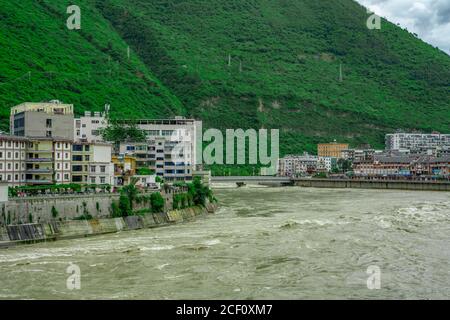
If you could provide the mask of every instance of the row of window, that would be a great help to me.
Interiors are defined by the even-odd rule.
[[[13,142],[14,141],[5,141],[1,140],[0,143],[0,148],[5,146],[9,148],[10,148],[14,146],[16,148],[25,148],[25,142],[21,142],[17,141]]]
[[[26,180],[25,174],[20,174],[22,175],[16,174],[0,174],[0,181],[15,182],[25,182]],[[86,183],[88,181],[91,183],[96,184],[96,183],[105,184],[107,183],[107,177],[103,176],[102,176],[98,179],[95,177],[89,177],[89,181],[88,179],[87,181],[87,176],[85,179]],[[70,179],[70,174],[61,174],[57,173],[55,177],[56,181],[69,181]],[[82,182],[82,176],[73,176],[73,182]],[[36,180],[38,180],[41,178],[38,176],[36,176]],[[34,180],[30,177],[26,178],[29,180]]]
[[[4,159],[4,156],[6,156],[6,159],[25,159],[25,152],[12,152],[10,151],[6,152],[0,151],[0,159]]]

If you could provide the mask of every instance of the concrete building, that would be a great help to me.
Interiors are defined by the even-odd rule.
[[[114,186],[128,185],[130,181],[131,177],[136,176],[136,158],[133,156],[125,155],[112,155],[112,162],[114,166]]]
[[[349,149],[349,145],[347,144],[342,143],[338,143],[335,141],[331,143],[318,144],[318,156],[321,157],[342,158],[342,152],[345,150]]]
[[[72,144],[71,140],[41,137],[42,138],[28,138],[12,136],[0,136],[0,181],[5,181],[11,186],[34,185],[32,184],[70,183],[71,179],[71,148]]]
[[[347,149],[342,151],[342,158],[346,160],[352,161],[368,161],[373,160],[373,159],[376,154],[380,154],[384,152],[381,150],[377,150],[370,148],[366,149]]]
[[[50,184],[54,183],[61,184],[66,184],[71,182],[71,157],[72,141],[68,139],[41,137],[43,138],[28,138],[28,146],[26,151],[27,155],[26,162],[26,184],[28,185],[32,184],[37,185]]]
[[[448,177],[450,170],[450,156],[436,157],[424,155],[400,155],[394,156],[383,154],[385,155],[376,155],[372,161],[364,161],[354,162],[353,166],[354,174],[358,176],[374,177],[378,176],[391,177],[409,177],[411,178],[423,176],[435,176]]]
[[[76,142],[73,144],[72,165],[72,182],[82,184],[105,184],[114,185],[114,165],[112,161],[112,146],[109,144],[97,142]]]
[[[106,128],[108,124],[107,120],[106,113],[86,111],[84,115],[79,118],[74,119],[74,141],[100,142],[103,140],[100,133],[101,129]]]
[[[385,139],[386,151],[403,151],[407,153],[420,154],[437,155],[438,151],[444,149],[450,148],[450,134],[446,134],[434,133],[430,134],[412,133],[396,133],[392,134],[386,134]]]
[[[18,186],[26,184],[26,153],[28,141],[26,138],[3,135],[0,138],[0,182],[5,182],[11,186]]]
[[[197,148],[202,146],[197,144],[197,140],[201,138],[202,129],[201,131],[202,122],[191,119],[186,119],[178,116],[174,119],[150,120],[120,120],[119,124],[129,125],[131,124],[135,125],[146,133],[147,137],[147,141],[142,143],[128,142],[121,143],[118,151],[119,155],[135,156],[138,168],[144,167],[153,170],[160,177],[167,181],[187,181],[192,180],[192,176],[196,167],[197,159]]]
[[[288,155],[283,158],[279,159],[278,164],[278,175],[280,176],[291,177],[300,175],[309,174],[316,172],[318,167],[319,157],[311,155],[306,153],[302,156],[292,155]],[[323,163],[324,168],[326,163]]]
[[[72,140],[74,135],[73,130],[74,117],[73,112],[73,105],[69,104],[64,104],[57,100],[48,102],[34,103],[26,102],[12,108],[10,118],[10,131],[12,135],[30,137],[54,137]]]

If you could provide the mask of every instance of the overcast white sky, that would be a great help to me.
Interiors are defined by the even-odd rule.
[[[433,45],[450,54],[450,0],[355,0],[369,8],[378,15],[385,18],[394,23],[400,23],[401,26],[407,28],[411,32],[417,33],[421,39]]]

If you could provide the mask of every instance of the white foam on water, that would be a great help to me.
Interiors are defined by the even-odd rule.
[[[218,239],[213,239],[211,240],[210,240],[203,242],[204,245],[211,246],[216,245],[221,243],[222,242]]]
[[[171,250],[175,248],[175,246],[171,245],[162,245],[162,246],[144,247],[142,247],[138,248],[142,251],[156,251]]]

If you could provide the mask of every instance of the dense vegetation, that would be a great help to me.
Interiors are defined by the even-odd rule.
[[[2,3],[0,14],[0,115],[3,128],[7,128],[7,117],[10,107],[23,101],[58,99],[75,104],[77,112],[101,109],[105,103],[111,103],[112,117],[167,117],[179,114],[204,119],[204,128],[281,128],[281,154],[315,150],[315,143],[337,139],[354,145],[366,142],[378,147],[382,147],[384,134],[398,128],[448,132],[450,123],[450,58],[443,52],[423,42],[405,30],[383,20],[381,30],[368,30],[366,26],[367,14],[365,9],[352,0],[125,0],[77,0],[82,10],[82,31],[70,31],[65,28],[65,10],[70,1],[42,0],[23,0],[19,2]],[[342,63],[343,81],[339,81],[339,68]],[[127,58],[127,46],[131,46],[131,59]],[[216,168],[223,173],[227,168]]]

